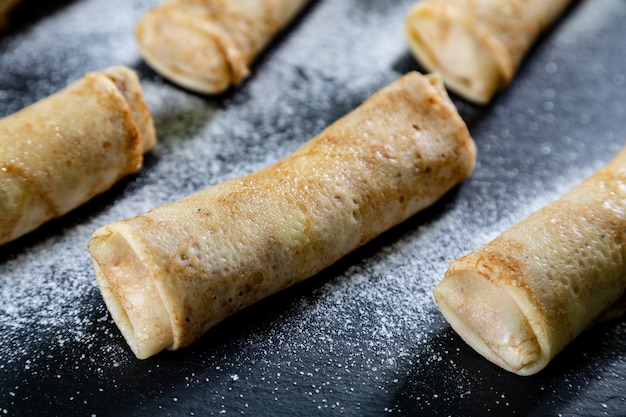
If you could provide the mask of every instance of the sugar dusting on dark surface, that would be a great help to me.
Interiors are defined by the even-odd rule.
[[[439,314],[430,294],[450,261],[495,237],[500,231],[562,194],[609,160],[623,144],[626,60],[619,54],[626,10],[620,1],[578,2],[533,50],[511,86],[485,109],[453,97],[476,140],[480,156],[473,176],[432,207],[385,234],[308,281],[245,310],[211,330],[196,344],[177,352],[165,352],[142,362],[135,359],[108,315],[95,284],[86,244],[95,227],[140,213],[226,179],[247,174],[285,156],[373,93],[405,72],[420,68],[409,55],[402,32],[403,17],[413,1],[317,1],[263,54],[253,68],[253,76],[239,88],[213,99],[183,91],[159,77],[142,62],[132,38],[135,23],[156,1],[73,1],[26,3],[16,11],[17,24],[0,42],[0,115],[5,116],[56,91],[90,71],[120,63],[138,71],[160,135],[158,147],[146,157],[144,169],[77,210],[0,249],[0,415],[84,415],[409,415],[616,415],[626,408],[625,323],[622,319],[596,327],[579,338],[542,373],[524,379],[495,368],[469,349],[451,330]],[[30,14],[39,3],[45,12]]]

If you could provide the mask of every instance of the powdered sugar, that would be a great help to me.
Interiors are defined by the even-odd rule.
[[[86,244],[96,227],[137,214],[229,178],[244,175],[282,158],[400,74],[419,67],[410,56],[403,37],[402,19],[413,1],[384,2],[367,0],[315,2],[254,64],[252,77],[241,86],[217,98],[200,97],[178,88],[159,77],[142,62],[132,38],[135,21],[157,1],[83,0],[68,3],[0,41],[0,114],[7,115],[59,89],[90,71],[119,63],[137,70],[157,127],[160,143],[146,158],[144,168],[83,207],[0,250],[0,386],[0,410],[8,414],[23,414],[52,405],[51,414],[111,415],[316,414],[461,414],[469,409],[524,412],[530,405],[564,404],[561,394],[598,388],[604,411],[615,411],[620,395],[607,394],[600,385],[624,386],[622,367],[614,379],[606,369],[621,360],[614,346],[623,346],[623,325],[605,333],[607,347],[600,352],[589,351],[589,365],[581,364],[587,380],[557,363],[555,373],[541,379],[522,380],[503,375],[472,353],[451,331],[438,312],[430,293],[452,260],[490,240],[507,227],[562,194],[609,160],[621,145],[622,118],[615,117],[624,105],[624,86],[616,83],[623,68],[618,57],[606,58],[594,37],[579,39],[578,21],[575,9],[566,22],[573,31],[563,34],[583,45],[565,42],[562,49],[539,48],[508,90],[489,107],[479,108],[454,98],[477,143],[480,158],[472,178],[444,197],[441,201],[310,280],[262,302],[214,328],[197,343],[178,352],[161,354],[144,362],[134,359],[107,313],[96,286]],[[580,65],[577,48],[597,52],[603,67]],[[606,26],[607,39],[623,39],[621,25]],[[520,393],[536,394],[531,404]],[[575,389],[568,389],[566,379],[576,380]]]

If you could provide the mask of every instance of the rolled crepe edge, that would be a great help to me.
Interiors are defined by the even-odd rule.
[[[435,300],[442,314],[453,329],[464,341],[478,353],[501,368],[521,376],[527,376],[537,373],[549,363],[551,356],[549,346],[546,345],[546,338],[535,311],[523,289],[515,287],[501,287],[473,268],[455,268],[454,262],[443,280],[432,290]]]
[[[132,238],[132,229],[123,222],[119,222],[97,229],[88,243],[88,249],[92,257],[96,279],[105,303],[114,321],[133,352],[138,359],[145,359],[165,349],[172,349],[174,344],[173,325],[162,297],[154,271],[150,269],[151,262],[146,262],[140,245]]]
[[[137,24],[135,31],[135,39],[141,54],[150,67],[167,79],[175,84],[195,92],[206,94],[219,94],[225,91],[232,85],[237,85],[250,75],[250,70],[246,59],[241,53],[226,31],[220,28],[212,22],[202,20],[202,16],[198,16],[184,11],[174,4],[165,4],[154,8],[144,15]],[[221,52],[221,57],[215,59],[222,59],[227,69],[226,77],[210,77],[210,73],[201,74],[196,72],[179,69],[175,69],[170,63],[164,62],[152,51],[152,47],[145,41],[147,31],[155,32],[163,19],[168,13],[179,18],[176,23],[191,27],[202,33],[215,44],[216,48]],[[177,45],[169,45],[159,44],[158,48],[173,48]]]
[[[505,47],[492,37],[489,33],[473,22],[464,14],[460,12],[450,5],[426,3],[416,4],[408,13],[405,20],[405,34],[412,54],[428,71],[437,72],[441,74],[448,88],[464,98],[479,104],[487,104],[496,92],[506,85],[511,79],[513,75],[512,64],[509,59]],[[467,35],[465,39],[477,46],[473,49],[480,52],[480,56],[475,56],[463,66],[475,69],[480,62],[487,69],[486,74],[477,81],[472,81],[471,77],[463,77],[455,74],[455,70],[437,58],[433,48],[438,47],[436,40],[425,37],[419,27],[435,21],[439,26],[451,27],[455,26],[463,31],[459,32]],[[458,37],[453,42],[459,43]]]
[[[136,73],[127,67],[121,65],[108,67],[101,72],[115,84],[115,85],[128,105],[129,109],[137,128],[142,146],[142,154],[152,150],[156,144],[156,132],[152,116],[144,97],[139,78]]]

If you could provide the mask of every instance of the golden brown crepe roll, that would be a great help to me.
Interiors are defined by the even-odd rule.
[[[144,101],[138,78],[130,69],[119,66],[88,74],[67,88],[12,115],[0,120],[0,244],[6,243],[33,230],[50,219],[61,216],[109,188],[122,177],[141,168],[144,153],[154,146],[156,138],[151,115]]]
[[[452,263],[443,280],[434,288],[434,296],[443,314],[457,333],[476,351],[500,367],[520,375],[531,375],[543,369],[551,359],[604,312],[611,308],[626,292],[626,147],[612,162],[563,197],[526,218],[483,247]]]
[[[471,173],[475,160],[475,146],[466,127],[446,93],[439,78],[411,73],[379,91],[354,111],[336,122],[285,159],[243,178],[232,179],[130,219],[102,227],[95,232],[89,244],[100,289],[111,314],[136,356],[146,358],[164,349],[177,349],[198,339],[207,329],[239,310],[317,273],[348,253],[432,203]]]
[[[522,59],[540,33],[562,13],[572,0],[427,0],[418,3],[411,9],[406,18],[406,32],[411,51],[421,64],[430,71],[440,72],[447,86],[453,91],[463,97],[476,103],[485,104],[489,102],[494,94],[509,83],[516,71]]]
[[[136,38],[141,53],[148,64],[167,79],[181,86],[200,93],[213,94],[225,91],[229,86],[238,84],[249,75],[249,67],[256,57],[281,29],[285,27],[310,0],[170,0],[148,12],[141,20],[136,29]]]

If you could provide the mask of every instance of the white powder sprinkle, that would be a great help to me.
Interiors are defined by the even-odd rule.
[[[478,358],[449,331],[430,294],[452,260],[483,244],[514,223],[557,198],[606,162],[621,146],[620,130],[611,130],[625,103],[623,67],[608,62],[582,71],[595,72],[591,82],[612,87],[604,96],[590,86],[575,93],[558,82],[576,69],[562,54],[534,56],[535,63],[489,108],[479,108],[454,98],[478,145],[479,159],[473,177],[437,204],[308,281],[254,306],[212,330],[194,345],[175,353],[164,353],[146,361],[136,361],[113,324],[96,287],[86,243],[96,227],[140,213],[226,179],[247,174],[284,157],[400,74],[418,67],[408,53],[401,22],[413,0],[385,2],[375,0],[317,1],[253,66],[253,76],[235,91],[216,98],[201,97],[171,85],[144,65],[131,38],[135,23],[157,0],[73,1],[0,41],[0,115],[8,115],[80,78],[85,72],[119,63],[137,69],[158,130],[159,144],[146,158],[145,168],[94,201],[11,245],[0,248],[0,381],[0,409],[3,415],[18,414],[31,404],[55,404],[81,415],[133,414],[137,409],[158,415],[260,414],[268,408],[277,412],[296,408],[306,414],[421,414],[453,404],[478,404],[482,410],[506,410],[520,404],[515,390],[500,381],[511,381]],[[570,388],[560,378],[543,380],[528,391],[554,404],[554,390],[584,393],[591,388],[624,387],[623,375],[601,371],[597,378],[578,379]],[[617,410],[621,393],[615,393],[594,405],[594,412]],[[594,30],[589,24],[577,31],[574,19],[571,32],[555,37],[569,40]],[[610,341],[624,340],[624,324],[607,333]],[[592,2],[581,6],[595,10],[606,23],[613,21]],[[572,104],[586,98],[584,112]],[[554,78],[536,80],[527,74]],[[584,360],[594,361],[594,351]]]

